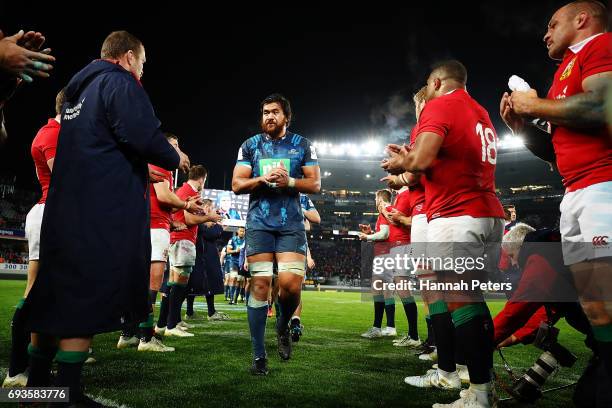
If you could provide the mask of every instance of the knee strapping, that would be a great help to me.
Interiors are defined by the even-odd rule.
[[[250,274],[253,276],[273,276],[273,262],[254,262],[248,264]]]
[[[267,300],[259,300],[255,299],[255,296],[251,295],[248,300],[247,305],[252,308],[257,308],[268,307],[268,303]]]
[[[177,273],[180,276],[184,277],[188,277],[191,275],[193,266],[176,266],[172,268],[176,274]]]
[[[304,276],[306,267],[305,266],[305,262],[301,261],[293,261],[291,262],[278,262],[278,268],[279,272],[289,272],[300,276]]]

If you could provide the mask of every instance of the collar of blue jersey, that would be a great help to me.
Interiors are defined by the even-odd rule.
[[[291,132],[287,131],[286,131],[284,136],[282,138],[278,139],[272,139],[271,136],[266,133],[263,134],[265,139],[269,141],[281,141],[285,139]]]

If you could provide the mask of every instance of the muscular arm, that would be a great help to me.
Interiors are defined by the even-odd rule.
[[[181,200],[178,196],[169,189],[169,180],[163,180],[165,181],[153,184],[158,201],[166,206],[171,207],[175,209],[181,209],[185,208],[185,201]]]
[[[607,81],[612,80],[612,72],[605,72],[592,75],[584,79],[582,83],[583,93],[578,94],[561,99],[546,99],[534,97],[527,98],[519,107],[520,114],[539,118],[547,120],[555,125],[573,128],[594,128],[606,125],[606,121],[604,107],[605,104],[604,97]]]
[[[236,194],[247,194],[265,185],[265,181],[264,177],[251,178],[252,173],[252,169],[247,166],[238,164],[234,168],[232,180],[232,191]]]
[[[197,225],[205,223],[211,221],[215,221],[215,219],[214,215],[198,215],[192,214],[184,210],[185,220],[186,225],[189,226]]]
[[[412,222],[412,217],[403,215],[398,215],[396,216],[399,222],[402,226],[407,226],[405,227],[411,226]]]
[[[301,193],[310,194],[316,194],[320,192],[321,186],[321,182],[320,169],[318,165],[314,166],[303,166],[302,169],[304,176],[302,179],[295,179],[295,189]],[[320,223],[320,216],[319,221]]]
[[[403,164],[404,171],[415,174],[415,175],[424,171],[433,163],[437,156],[444,139],[444,138],[437,134],[432,132],[423,132],[417,137],[415,145],[404,157]]]
[[[303,211],[304,215],[308,221],[315,224],[319,224],[321,222],[321,218],[319,212],[315,209],[311,209],[313,210]]]

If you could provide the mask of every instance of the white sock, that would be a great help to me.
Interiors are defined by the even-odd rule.
[[[491,382],[487,383],[481,384],[470,384],[470,388],[472,392],[476,395],[477,401],[482,405],[487,407],[490,406],[490,402],[491,402],[489,398],[492,392],[492,388],[493,386]]]

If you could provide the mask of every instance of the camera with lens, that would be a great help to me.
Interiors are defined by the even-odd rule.
[[[570,351],[558,343],[558,338],[559,330],[548,323],[543,322],[540,326],[534,341],[534,345],[544,351],[539,357],[531,368],[521,377],[514,381],[510,390],[513,397],[519,401],[529,403],[533,403],[541,397],[542,393],[541,388],[550,375],[560,367],[572,367],[577,359]]]

